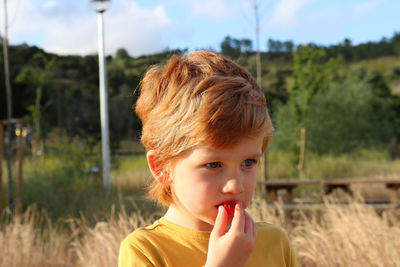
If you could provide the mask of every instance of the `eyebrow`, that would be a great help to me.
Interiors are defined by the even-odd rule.
[[[255,158],[259,158],[264,154],[262,153],[257,153],[253,154],[250,156],[248,157]]]
[[[217,152],[211,152],[211,153],[205,156],[205,158],[214,158],[218,160],[219,159],[224,157],[224,156]],[[250,154],[245,157],[246,158],[261,158],[263,154],[262,152],[256,152],[251,154]]]

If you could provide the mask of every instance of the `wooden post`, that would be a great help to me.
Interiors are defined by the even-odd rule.
[[[287,188],[287,192],[288,200],[287,198],[288,203],[293,203],[294,194],[293,193],[293,187],[289,187]]]
[[[0,209],[3,204],[3,193],[2,174],[3,176],[2,169],[3,157],[4,147],[3,143],[4,133],[4,125],[8,125],[10,127],[15,124],[19,125],[20,133],[18,139],[18,197],[20,202],[22,201],[23,167],[23,121],[19,119],[12,119],[8,120],[4,120],[0,121]],[[13,197],[12,182],[11,167],[10,157],[12,152],[9,142],[7,149],[6,154],[8,158],[7,161],[9,177],[9,199],[8,204],[12,209],[14,204]],[[11,129],[9,127],[8,131]]]
[[[276,189],[272,189],[270,190],[266,190],[268,191],[268,195],[270,203],[273,203],[277,201],[277,191]]]
[[[397,191],[399,188],[400,190],[400,184],[389,183],[387,184],[386,185],[386,189],[387,187],[390,191],[390,202],[392,203],[396,203],[398,202]]]
[[[2,178],[3,172],[2,174],[3,156],[3,125],[1,121],[0,124],[0,210],[1,210],[3,202],[3,183]]]
[[[18,203],[22,204],[22,198],[23,178],[23,149],[24,145],[23,134],[23,122],[21,121],[18,123],[20,131],[18,139],[18,197],[20,202]]]
[[[305,147],[306,141],[306,129],[303,127],[300,132],[301,134],[300,151],[299,158],[299,162],[298,166],[299,174],[301,175],[303,170],[304,162]]]

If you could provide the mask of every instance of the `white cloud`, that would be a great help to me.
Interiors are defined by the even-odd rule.
[[[50,1],[47,1],[43,3],[43,7],[48,8],[52,8],[56,6],[57,5],[56,1],[52,0],[48,0]]]
[[[131,55],[135,55],[146,54],[160,51],[165,48],[167,44],[164,39],[172,22],[166,15],[165,9],[161,4],[154,9],[143,9],[134,4],[130,4],[128,5],[122,6],[114,12],[110,12],[108,17],[106,17],[108,27],[106,27],[106,31],[108,42],[106,42],[106,48],[112,51],[122,47],[126,48]]]
[[[275,7],[272,13],[271,17],[269,21],[269,24],[273,26],[281,26],[285,27],[294,25],[297,21],[297,16],[301,9],[310,3],[313,0],[280,0],[280,1]]]
[[[48,0],[40,4],[25,0],[18,10],[18,15],[9,30],[9,40],[14,44],[26,42],[43,48],[47,51],[62,54],[88,54],[97,52],[97,15],[90,7],[89,2],[63,0],[55,1]],[[163,41],[164,34],[171,25],[171,21],[167,16],[164,7],[160,5],[153,9],[140,7],[135,2],[128,0],[113,1],[111,8],[104,13],[105,29],[105,44],[106,54],[113,54],[117,48],[125,47],[133,56],[160,51],[167,46]],[[10,13],[16,9],[16,5],[9,5]]]

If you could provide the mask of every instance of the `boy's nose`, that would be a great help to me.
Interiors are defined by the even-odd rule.
[[[225,183],[222,190],[224,194],[239,194],[243,192],[244,190],[244,188],[240,178],[230,178],[232,179],[228,179]]]

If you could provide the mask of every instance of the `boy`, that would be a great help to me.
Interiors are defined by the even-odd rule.
[[[152,225],[135,230],[121,244],[119,259],[119,267],[132,266],[291,266],[296,266],[294,254],[285,234],[278,228],[266,223],[255,223],[245,209],[249,204],[255,189],[258,163],[272,135],[273,128],[267,109],[264,94],[249,73],[233,62],[211,52],[199,51],[189,56],[181,58],[173,56],[165,66],[153,66],[146,74],[141,83],[141,93],[136,105],[136,111],[143,123],[142,142],[147,152],[147,159],[150,170],[155,179],[150,187],[149,194],[151,198],[168,207],[166,214]]]

